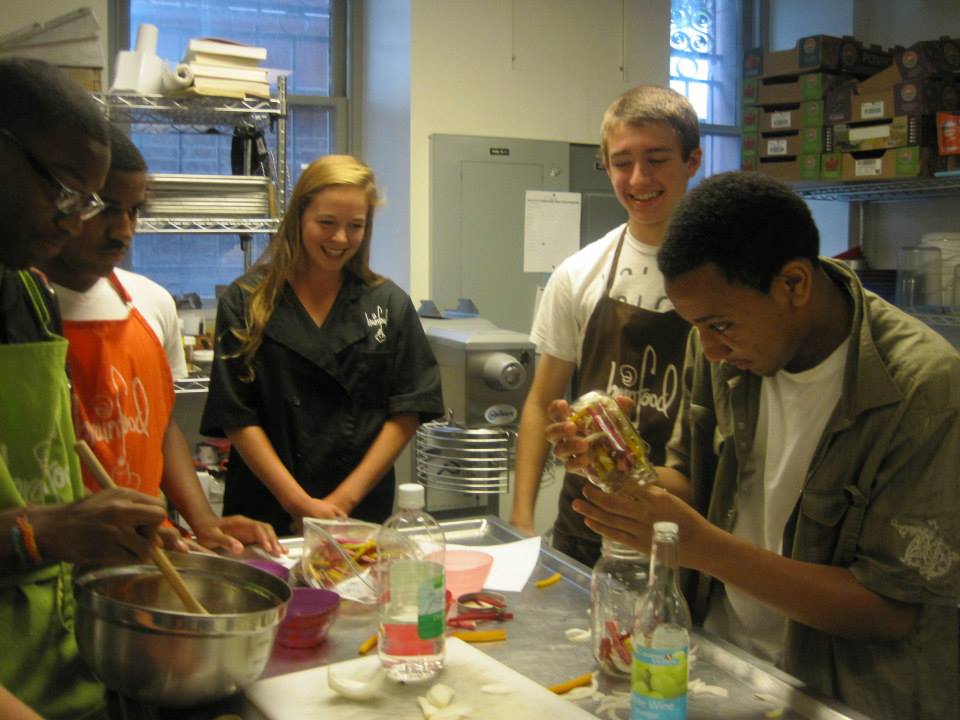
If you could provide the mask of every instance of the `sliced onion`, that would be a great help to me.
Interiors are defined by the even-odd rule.
[[[328,670],[328,684],[331,690],[347,698],[357,700],[367,700],[376,697],[379,693],[386,673],[377,663],[373,673],[356,673],[356,665],[349,668],[340,667],[335,671],[332,665]]]

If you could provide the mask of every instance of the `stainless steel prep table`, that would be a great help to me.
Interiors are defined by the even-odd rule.
[[[482,651],[546,687],[595,670],[590,643],[567,641],[564,630],[574,627],[589,629],[590,569],[544,545],[530,583],[519,593],[505,593],[514,619],[503,624],[509,640],[476,645]],[[728,690],[728,698],[699,693],[690,695],[688,714],[689,720],[766,718],[824,720],[865,719],[863,715],[807,691],[800,682],[723,641],[698,631],[694,632],[695,658],[690,677]],[[357,657],[359,645],[375,631],[376,617],[373,609],[359,612],[344,607],[323,646],[305,651],[276,647],[262,678],[275,676]],[[449,543],[480,546],[516,541],[523,537],[495,516],[442,522]],[[223,713],[235,713],[245,720],[264,720],[260,712],[240,694],[208,707],[177,711],[137,709],[137,714],[126,713],[126,717],[184,720],[210,720]],[[605,693],[629,690],[628,682],[600,676],[599,689]],[[531,581],[549,576],[559,571],[563,581],[544,589],[536,588]],[[283,540],[292,553],[298,554],[302,540],[295,538]],[[576,702],[587,711],[595,711],[599,703],[588,698]],[[629,713],[621,709],[615,717],[627,719]]]

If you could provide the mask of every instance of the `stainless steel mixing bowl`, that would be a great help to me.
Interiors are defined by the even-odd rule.
[[[81,655],[107,687],[133,700],[169,707],[189,707],[222,698],[258,678],[269,659],[279,623],[283,619],[292,590],[284,581],[264,571],[232,559],[197,553],[169,553],[185,582],[210,615],[190,614],[153,564],[139,564],[102,568],[79,575],[74,582],[77,601],[77,637]]]

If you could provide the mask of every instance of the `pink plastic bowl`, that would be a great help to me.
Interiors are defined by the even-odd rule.
[[[473,550],[446,550],[444,563],[447,589],[451,592],[454,600],[467,593],[480,591],[489,575],[493,562],[493,558],[490,554]]]
[[[309,648],[320,644],[325,638],[329,629],[336,617],[340,602],[340,596],[332,591],[322,589],[303,587],[294,587],[292,597],[288,604],[286,616],[279,626],[277,640],[281,645],[291,648]]]

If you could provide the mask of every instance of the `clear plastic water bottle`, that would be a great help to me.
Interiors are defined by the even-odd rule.
[[[633,635],[633,656],[631,690],[631,720],[681,720],[686,717],[687,701],[688,666],[691,620],[689,609],[679,586],[678,537],[678,525],[672,522],[656,522],[654,526],[648,589],[638,605]]]
[[[627,545],[603,538],[601,556],[593,569],[591,579],[591,605],[593,652],[601,670],[611,675],[619,677],[630,677],[632,667],[632,635],[638,601],[647,588],[649,562],[646,555]]]
[[[445,593],[444,570],[445,539],[443,531],[435,519],[424,510],[425,498],[423,485],[408,483],[398,487],[398,511],[384,523],[377,536],[378,650],[381,663],[390,678],[400,681],[415,681],[429,679],[443,667],[444,655]]]

